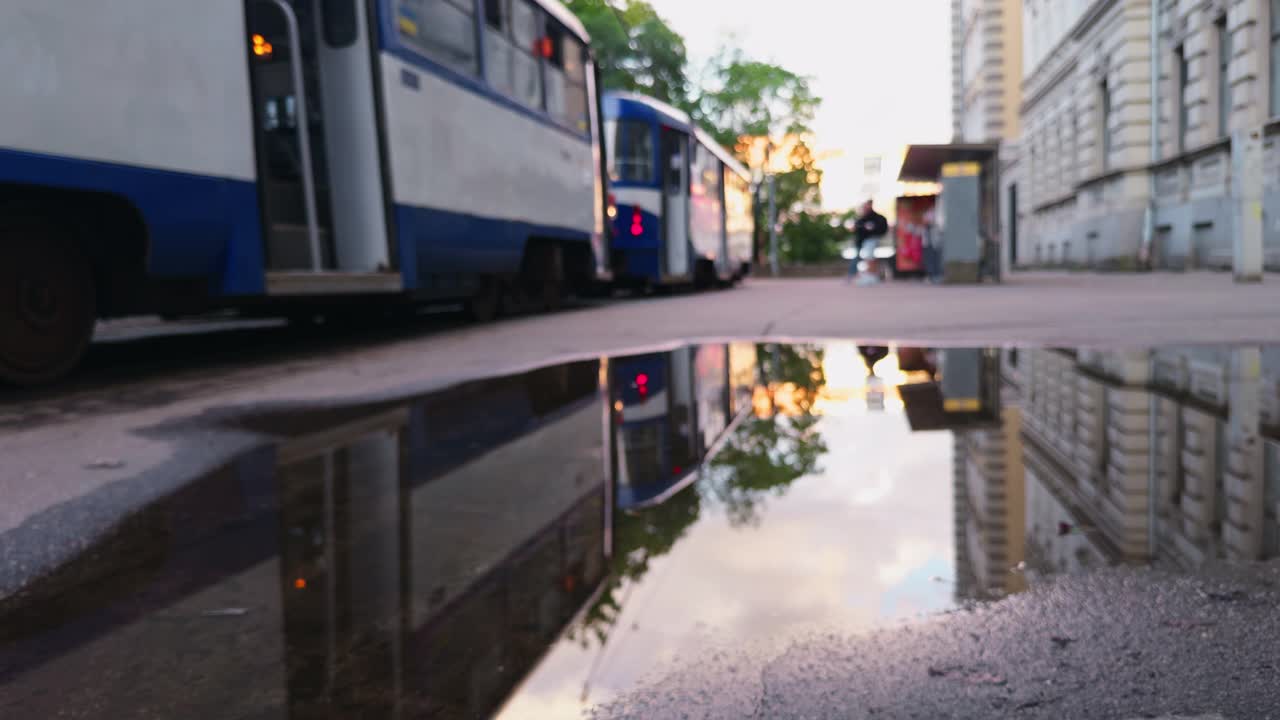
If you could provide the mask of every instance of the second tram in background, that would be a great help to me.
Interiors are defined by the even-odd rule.
[[[612,244],[612,269],[616,282],[642,287],[677,286],[709,287],[737,282],[751,270],[754,222],[749,172],[717,142],[694,125],[688,115],[655,99],[630,93],[608,92],[603,95],[605,135],[610,186],[609,209]]]

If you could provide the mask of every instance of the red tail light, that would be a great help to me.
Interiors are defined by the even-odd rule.
[[[638,237],[644,233],[642,213],[638,206],[634,206],[630,231],[632,235]]]

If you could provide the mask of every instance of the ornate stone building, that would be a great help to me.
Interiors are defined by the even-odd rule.
[[[1240,221],[1248,187],[1261,184],[1263,257],[1268,268],[1280,268],[1280,147],[1273,139],[1280,129],[1280,0],[1023,0],[1019,132],[1002,147],[1002,228],[1010,264],[1023,266],[1150,267],[1157,269],[1231,268],[1237,236],[1247,231]],[[1258,135],[1262,180],[1240,175],[1245,146],[1240,134]]]

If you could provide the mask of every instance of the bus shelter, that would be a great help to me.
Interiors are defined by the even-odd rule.
[[[935,227],[939,236],[940,268],[943,282],[951,284],[979,283],[985,281],[1000,282],[998,206],[999,182],[996,144],[949,144],[945,145],[909,145],[898,179],[902,182],[929,182],[938,184],[942,189],[935,200]]]

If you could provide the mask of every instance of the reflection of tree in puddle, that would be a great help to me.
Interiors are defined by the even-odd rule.
[[[826,377],[823,369],[824,351],[821,347],[810,345],[791,345],[771,344],[757,346],[757,360],[759,365],[761,385],[757,390],[757,395],[768,399],[768,403],[762,407],[758,406],[758,415],[774,416],[780,413],[795,416],[807,416],[813,412],[813,406],[819,394],[826,384]]]
[[[703,492],[724,505],[731,524],[737,527],[758,525],[762,506],[768,498],[782,495],[796,479],[817,471],[818,460],[828,449],[816,427],[818,419],[813,406],[826,383],[823,369],[824,351],[821,347],[805,345],[761,345],[758,349],[762,388],[769,402],[757,405],[757,416],[748,419],[730,438],[709,464],[712,471]],[[780,402],[778,389],[784,390],[786,401]]]
[[[658,506],[614,516],[612,575],[577,627],[570,629],[569,638],[589,648],[592,637],[602,646],[611,633],[633,588],[646,576],[653,560],[668,554],[700,516],[705,503],[721,503],[733,527],[756,526],[767,498],[782,496],[795,480],[817,471],[818,460],[828,449],[816,428],[818,418],[812,408],[826,381],[822,368],[824,353],[820,347],[800,345],[761,345],[756,348],[759,372],[756,396],[766,401],[754,403],[755,414],[740,424],[706,466],[701,481]]]
[[[806,414],[798,417],[752,418],[742,425],[710,464],[712,470],[705,492],[723,505],[731,523],[735,527],[754,526],[759,523],[761,510],[768,498],[782,496],[797,478],[817,472],[818,460],[828,449],[816,427],[818,416]]]
[[[617,514],[613,532],[613,551],[611,574],[598,598],[588,609],[579,625],[570,630],[569,637],[587,647],[593,636],[602,646],[617,621],[630,590],[649,572],[651,561],[667,554],[697,520],[701,510],[701,494],[688,488],[660,505],[638,512]]]

